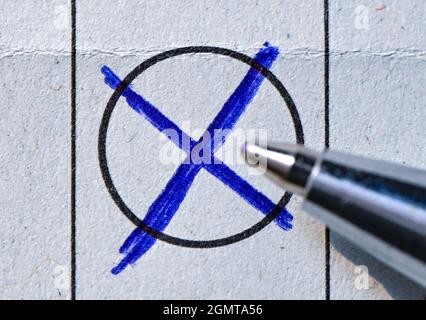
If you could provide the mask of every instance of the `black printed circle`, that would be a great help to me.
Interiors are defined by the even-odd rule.
[[[145,232],[153,237],[171,244],[185,247],[198,248],[211,248],[228,245],[245,239],[260,231],[276,218],[288,203],[292,195],[286,191],[275,208],[260,221],[249,228],[239,233],[224,238],[200,241],[177,238],[158,231],[147,225],[133,213],[123,200],[117,190],[110,175],[106,153],[106,142],[108,129],[111,116],[118,100],[126,88],[141,74],[149,68],[158,63],[164,60],[184,54],[205,53],[216,54],[229,57],[240,61],[259,71],[276,89],[283,99],[291,115],[296,137],[297,144],[304,144],[304,136],[301,121],[296,107],[291,97],[284,86],[272,72],[252,58],[244,54],[231,50],[219,47],[201,46],[190,46],[169,50],[154,56],[144,61],[128,74],[114,92],[110,98],[104,111],[99,131],[98,142],[98,155],[102,176],[106,186],[113,200],[121,211],[132,223]]]

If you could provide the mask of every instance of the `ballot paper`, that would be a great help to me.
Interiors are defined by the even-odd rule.
[[[256,136],[268,141],[302,143],[318,151],[326,147],[426,168],[425,146],[426,92],[426,3],[414,0],[399,2],[395,0],[276,0],[254,1],[167,0],[67,1],[63,0],[29,1],[0,0],[0,61],[1,81],[0,151],[1,248],[0,299],[424,299],[426,291],[352,245],[301,209],[302,198],[291,195],[245,164],[239,152],[245,141]],[[193,159],[197,143],[210,136],[209,148]]]

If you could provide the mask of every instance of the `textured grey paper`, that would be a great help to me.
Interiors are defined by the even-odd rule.
[[[372,1],[332,1],[330,10],[331,22],[331,70],[330,97],[331,147],[371,157],[386,159],[426,169],[425,147],[424,142],[426,137],[424,127],[426,116],[426,54],[425,23],[426,3],[418,1],[383,1],[385,8]],[[386,299],[390,298],[403,299],[424,298],[426,291],[339,237],[332,232],[331,241],[333,249],[331,253],[331,299]],[[363,277],[365,270],[361,266],[367,266],[371,277],[366,286]],[[363,289],[358,291],[354,283]]]
[[[70,115],[70,58],[68,52],[70,37],[69,24],[56,20],[56,12],[69,12],[68,1],[31,1],[19,2],[1,0],[0,5],[0,71],[2,75],[0,86],[1,113],[0,120],[0,201],[1,205],[0,226],[0,299],[10,299],[57,298],[61,299],[70,298],[69,282],[70,274]]]
[[[300,210],[300,199],[293,197],[288,207],[295,217],[293,231],[285,232],[273,223],[252,237],[236,244],[214,249],[190,249],[159,242],[133,266],[115,277],[109,271],[123,257],[117,250],[134,227],[121,213],[106,190],[99,167],[97,148],[98,130],[104,109],[113,91],[104,84],[100,68],[108,64],[121,78],[147,58],[169,49],[193,45],[204,45],[224,47],[253,56],[266,40],[282,52],[271,69],[288,89],[300,113],[307,145],[320,150],[324,145],[324,2],[319,0],[218,1],[88,0],[77,2],[77,20],[76,225],[76,299],[226,298],[233,299],[323,299],[327,296],[325,227]],[[70,1],[24,1],[0,0],[0,58],[2,115],[0,119],[0,151],[1,249],[0,298],[70,298],[71,266],[70,202],[71,146],[70,126],[71,122]],[[426,65],[425,52],[425,4],[420,1],[344,1],[330,0],[330,147],[426,168],[424,139]],[[180,126],[190,119],[192,128],[204,129],[246,73],[247,67],[240,62],[211,55],[189,55],[159,63],[136,80],[133,86]],[[178,165],[165,165],[158,162],[159,133],[120,98],[112,117],[107,146],[111,175],[129,206],[142,218]],[[263,216],[211,175],[201,171],[166,232],[186,239],[208,239],[227,236],[249,227]],[[424,298],[426,292],[331,232],[330,291],[331,299],[363,299]],[[239,129],[266,129],[270,140],[295,141],[291,120],[278,93],[266,81],[237,125]],[[244,165],[228,165],[275,202],[283,193],[262,176],[249,176]]]

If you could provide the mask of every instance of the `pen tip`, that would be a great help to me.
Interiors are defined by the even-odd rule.
[[[243,156],[246,162],[250,167],[254,167],[258,173],[262,174],[264,173],[279,185],[292,192],[301,193],[301,189],[308,178],[309,172],[304,172],[300,162],[301,159],[306,168],[306,163],[313,164],[316,158],[316,153],[307,149],[300,145],[292,144],[264,143],[257,142],[247,142],[243,145],[242,150]],[[301,181],[292,181],[295,176],[302,177]],[[300,183],[302,185],[294,185]]]
[[[252,143],[250,143],[246,142],[242,147],[241,151],[244,159],[247,165],[252,166],[261,166],[259,167],[265,166],[266,168],[266,157],[262,157],[263,151],[262,153],[262,148],[260,147],[258,142]]]

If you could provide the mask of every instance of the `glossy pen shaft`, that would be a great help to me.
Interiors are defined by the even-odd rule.
[[[328,150],[318,153],[300,146],[290,145],[267,145],[269,147],[247,146],[247,156],[266,167],[267,172],[287,189],[304,197],[303,208],[336,231],[379,259],[426,287],[426,171],[411,168],[397,164],[375,160]]]

